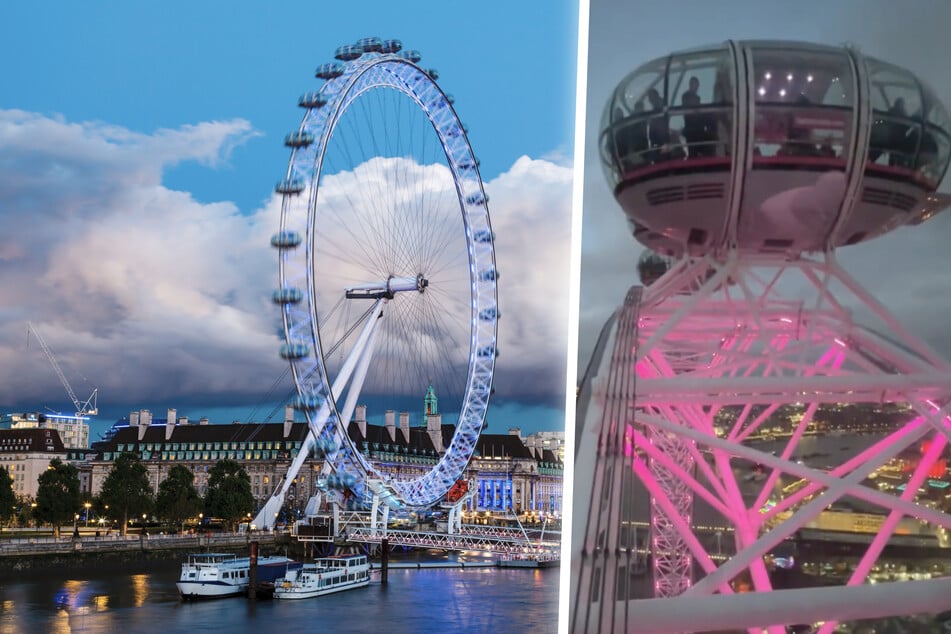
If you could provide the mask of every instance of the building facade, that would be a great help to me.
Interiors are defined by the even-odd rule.
[[[89,428],[87,418],[61,414],[27,413],[13,413],[0,416],[0,429],[51,429],[56,430],[64,446],[69,448],[84,449],[89,447]]]
[[[129,424],[115,429],[109,440],[98,445],[96,453],[80,465],[80,471],[89,474],[83,479],[86,493],[97,495],[116,458],[127,451],[135,454],[146,468],[153,494],[174,465],[183,465],[194,473],[196,487],[201,495],[206,494],[209,472],[220,459],[231,459],[239,463],[249,475],[257,508],[247,510],[253,515],[281,483],[291,463],[297,456],[309,431],[307,423],[293,422],[293,411],[287,408],[283,423],[217,425],[184,423],[171,409],[166,420],[155,419],[148,415],[130,416]],[[527,447],[518,435],[484,435],[480,437],[475,454],[464,476],[478,492],[467,503],[466,511],[494,513],[504,515],[534,513],[561,514],[563,464],[552,451]],[[434,394],[426,393],[426,426],[410,426],[408,413],[386,412],[383,426],[367,423],[365,406],[358,406],[347,431],[352,441],[384,478],[404,480],[420,477],[432,469],[444,454],[452,439],[455,426],[442,424]],[[310,497],[317,491],[322,462],[315,456],[300,470],[285,499],[285,508],[295,515],[302,513]]]
[[[66,462],[69,456],[56,429],[20,428],[21,429],[0,429],[0,466],[5,467],[12,478],[14,494],[21,500],[34,499],[37,493],[39,476],[47,470],[51,461],[57,458]]]

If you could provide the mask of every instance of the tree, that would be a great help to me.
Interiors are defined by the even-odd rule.
[[[112,468],[103,482],[99,500],[108,508],[109,516],[113,519],[121,519],[121,534],[126,536],[130,514],[134,517],[152,510],[154,502],[146,468],[133,453],[123,453],[115,461]]]
[[[160,483],[156,503],[156,513],[159,517],[172,523],[184,525],[186,519],[197,516],[203,507],[203,503],[194,484],[194,475],[189,469],[181,465],[175,465],[169,471],[165,480]]]
[[[6,467],[0,467],[0,523],[9,523],[16,513],[17,499],[13,489],[13,480]]]
[[[36,504],[33,515],[38,521],[53,524],[55,537],[59,538],[61,525],[73,519],[81,504],[81,497],[78,470],[71,464],[64,463],[57,458],[51,461],[49,466],[45,472],[39,476]]]
[[[210,472],[205,503],[206,515],[223,519],[228,525],[230,530],[234,530],[236,524],[249,512],[254,508],[255,503],[251,490],[250,478],[243,468],[235,460],[222,460],[217,462]]]

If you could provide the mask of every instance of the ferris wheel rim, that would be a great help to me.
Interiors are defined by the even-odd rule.
[[[336,470],[347,462],[365,476],[379,474],[351,440],[331,389],[315,301],[314,264],[319,189],[328,145],[340,118],[363,93],[381,85],[374,83],[374,69],[388,73],[392,80],[386,87],[394,88],[413,101],[428,119],[443,149],[456,191],[468,251],[470,299],[469,351],[466,369],[465,386],[456,427],[449,447],[430,470],[420,477],[392,484],[402,504],[409,507],[420,508],[436,503],[461,474],[474,454],[476,442],[484,422],[494,369],[498,308],[494,247],[486,197],[476,161],[464,129],[449,100],[428,72],[421,69],[413,61],[394,55],[372,53],[346,63],[340,76],[325,84],[321,91],[326,93],[326,115],[308,122],[315,109],[308,109],[297,133],[300,139],[312,129],[319,130],[307,187],[297,192],[308,191],[306,240],[306,298],[314,361],[310,369],[299,359],[289,359],[300,401],[316,403],[320,398],[326,398],[331,414],[325,423],[314,421],[310,411],[305,410],[312,430],[318,438],[332,436],[343,445],[333,456]],[[286,305],[281,317],[287,346],[300,334],[301,323],[292,319]],[[281,233],[287,234],[288,201],[295,193],[284,192],[281,217]],[[299,148],[294,148],[285,181],[289,182],[300,173],[296,161]],[[288,288],[287,258],[281,257],[279,270],[282,291]],[[491,314],[490,327],[483,323],[486,314]],[[319,381],[311,380],[316,371]]]

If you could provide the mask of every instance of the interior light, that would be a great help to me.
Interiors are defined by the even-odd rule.
[[[764,87],[760,87],[758,90],[758,94],[763,97],[766,93],[766,89]]]
[[[768,71],[766,71],[765,75],[765,79],[768,80],[772,79],[771,78],[771,73]]]
[[[780,89],[779,93],[780,97],[784,97],[786,96],[786,92],[785,89]]]
[[[792,73],[788,73],[786,79],[787,77],[787,81],[791,82],[793,78],[793,74]]]
[[[807,82],[811,82],[813,81],[813,77],[810,73],[810,75],[807,75]]]

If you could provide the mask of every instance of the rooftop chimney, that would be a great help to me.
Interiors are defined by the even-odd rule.
[[[140,410],[138,418],[139,418],[138,441],[142,441],[151,423],[151,414],[150,410]]]
[[[177,413],[175,409],[169,408],[167,411],[165,441],[170,440],[173,434],[176,422],[176,417]]]
[[[387,410],[385,413],[385,428],[389,435],[391,442],[395,442],[395,410]]]
[[[445,449],[443,445],[441,414],[436,414],[434,415],[427,415],[427,430],[437,454],[441,454],[444,453]]]
[[[410,436],[409,425],[409,412],[401,412],[399,416],[399,425],[405,439],[408,444]]]
[[[284,418],[283,433],[283,438],[286,439],[289,437],[294,421],[294,408],[290,405],[286,405],[285,408]]]
[[[355,409],[355,419],[358,425],[360,431],[361,439],[365,439],[367,434],[366,429],[367,422],[366,419],[366,405],[357,405]]]

